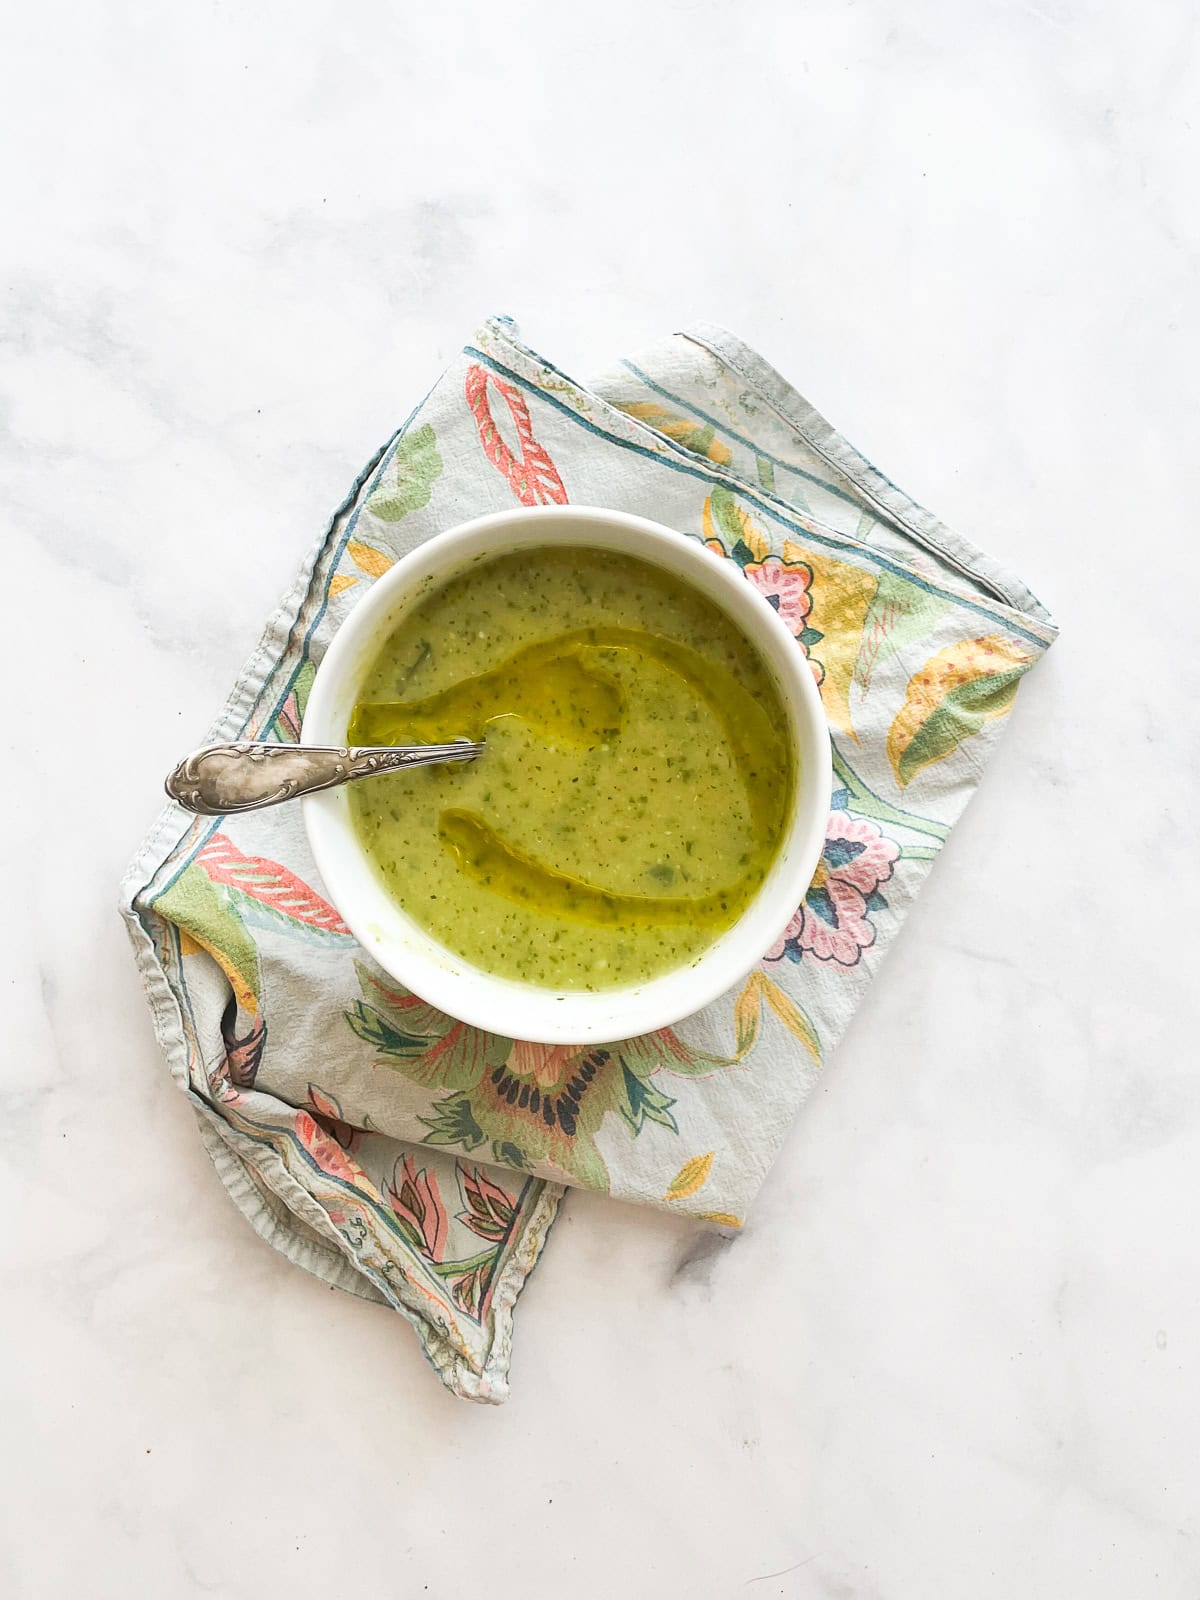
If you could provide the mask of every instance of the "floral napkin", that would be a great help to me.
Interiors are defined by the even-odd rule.
[[[643,514],[690,534],[736,564],[786,621],[819,684],[834,737],[835,793],[820,867],[785,933],[743,984],[676,1029],[577,1050],[504,1039],[457,1022],[395,985],[356,944],[319,884],[295,806],[213,821],[166,809],[124,879],[122,903],[162,1045],[219,1174],[252,1225],[285,1255],[329,1282],[389,1305],[410,1320],[441,1379],[462,1397],[497,1402],[506,1396],[514,1301],[538,1257],[567,1184],[738,1229],[786,1131],[980,776],[1022,678],[1056,636],[1051,618],[1022,584],[948,530],[870,466],[759,357],[724,331],[703,325],[667,339],[584,388],[523,346],[510,323],[491,321],[354,484],[240,677],[210,737],[297,740],[313,673],[341,620],[396,558],[455,522],[515,505],[576,502]]]

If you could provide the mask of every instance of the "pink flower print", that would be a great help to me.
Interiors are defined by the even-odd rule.
[[[819,688],[824,682],[824,666],[812,654],[812,649],[825,635],[810,626],[812,570],[803,563],[785,562],[773,554],[761,562],[749,562],[743,569],[746,577],[774,608],[806,654],[815,680]]]
[[[830,814],[825,844],[816,872],[803,901],[780,939],[767,953],[766,960],[790,959],[799,962],[806,954],[816,960],[849,968],[857,965],[864,950],[872,946],[877,935],[869,913],[887,908],[879,887],[891,878],[900,848],[872,822],[837,809]]]
[[[804,632],[811,607],[810,590],[812,575],[808,566],[799,563],[786,564],[777,556],[771,555],[759,563],[750,563],[744,568],[745,576],[774,608],[794,636],[799,639]]]

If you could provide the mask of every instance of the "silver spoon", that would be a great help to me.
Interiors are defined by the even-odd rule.
[[[423,745],[337,748],[248,741],[206,747],[193,752],[170,773],[165,782],[166,793],[187,810],[202,815],[216,816],[254,810],[354,780],[406,768],[474,759],[484,751],[484,743],[461,740],[449,743]]]

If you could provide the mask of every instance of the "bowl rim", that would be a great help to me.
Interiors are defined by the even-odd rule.
[[[799,779],[788,831],[765,880],[738,920],[690,962],[633,985],[597,990],[555,990],[489,974],[442,945],[392,899],[356,840],[344,788],[306,795],[301,804],[310,849],[327,894],[360,945],[399,985],[457,1020],[502,1036],[549,1044],[603,1043],[658,1031],[702,1010],[745,977],[785,930],[811,881],[823,846],[832,788],[831,740],[821,698],[805,654],[775,610],[729,559],[708,549],[699,539],[633,513],[572,504],[525,507],[484,514],[435,534],[398,559],[372,586],[337,628],[313,678],[300,735],[305,742],[343,746],[347,727],[334,702],[353,683],[353,692],[401,613],[471,564],[521,548],[564,542],[580,548],[614,548],[674,572],[717,603],[759,649],[788,712]]]

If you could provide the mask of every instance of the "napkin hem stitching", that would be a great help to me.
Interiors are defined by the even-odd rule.
[[[703,348],[741,377],[799,438],[839,473],[850,480],[889,524],[1004,603],[1051,627],[1056,627],[1050,613],[1021,580],[949,527],[908,495],[856,449],[778,370],[737,336],[717,325],[702,321],[680,331],[680,336]]]
[[[757,487],[735,472],[714,463],[620,409],[567,374],[515,337],[511,326],[492,318],[485,326],[486,332],[515,356],[519,367],[533,366],[560,377],[579,396],[605,415],[606,425],[580,419],[603,437],[668,462],[674,458],[678,468],[734,487],[739,494],[756,502],[765,514],[800,533],[809,532],[867,559],[874,565],[898,571],[923,588],[932,588],[929,576],[897,552],[882,551]],[[933,592],[944,592],[956,603],[966,603],[1001,622],[995,611],[1010,612],[1013,624],[1044,651],[1057,638],[1058,626],[1031,594],[1029,606],[1020,606],[992,593],[962,592],[966,586],[959,572],[955,588],[945,577]],[[577,411],[548,390],[535,372],[505,369],[494,354],[468,347],[468,353],[483,357],[508,376],[528,385],[547,403],[574,415]],[[973,573],[969,581],[977,584],[979,580]],[[719,361],[726,359],[710,351]]]

